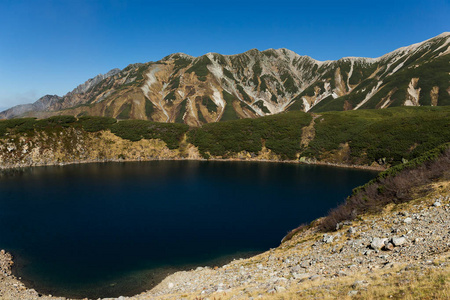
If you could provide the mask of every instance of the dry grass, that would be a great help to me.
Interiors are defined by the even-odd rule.
[[[398,172],[392,171],[392,168],[380,174],[376,179],[361,187],[354,190],[354,194],[347,199],[345,203],[330,211],[328,215],[321,220],[320,229],[325,232],[331,231],[335,230],[337,224],[343,221],[349,220],[353,220],[359,215],[366,213],[375,213],[380,212],[390,203],[398,204],[407,202],[414,199],[412,192],[417,186],[425,186],[440,178],[446,179],[449,175],[450,165],[450,151],[449,144],[444,144],[442,152],[439,156],[433,158],[434,152],[436,149],[411,162],[412,167],[405,167]]]
[[[366,273],[360,273],[349,276],[332,279],[324,279],[317,281],[310,281],[304,282],[292,287],[287,292],[272,294],[264,294],[264,291],[247,293],[243,290],[227,294],[215,295],[209,299],[246,299],[252,297],[256,299],[280,300],[297,299],[412,299],[450,299],[450,267],[436,268],[429,266],[425,269],[415,268],[405,270],[404,266],[393,269],[382,269]],[[367,281],[368,285],[354,286],[355,281]],[[352,291],[358,291],[356,295],[348,295]]]
[[[242,287],[227,293],[217,293],[210,295],[207,299],[248,299],[252,297],[256,299],[282,300],[295,299],[426,299],[450,299],[450,252],[446,252],[437,257],[429,264],[424,265],[419,262],[410,265],[395,263],[389,267],[377,269],[358,271],[351,273],[347,276],[331,278],[322,276],[319,280],[313,281],[307,280],[291,286],[284,292],[272,294],[267,294],[267,290],[252,291],[251,287]],[[444,180],[427,185],[429,191],[426,196],[418,196],[413,201],[396,204],[391,203],[382,211],[375,214],[365,214],[361,217],[368,221],[354,221],[354,225],[359,226],[384,214],[389,214],[393,211],[402,210],[413,211],[419,209],[424,205],[429,206],[436,197],[450,193],[450,180]],[[278,255],[283,256],[283,251],[291,251],[290,243],[294,244],[306,236],[318,238],[317,234],[313,234],[309,229],[300,233],[277,249],[272,250],[272,255]],[[364,281],[368,284],[354,285],[356,281]],[[350,295],[351,291],[357,291],[356,295]]]

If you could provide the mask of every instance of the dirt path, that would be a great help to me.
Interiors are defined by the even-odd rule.
[[[302,128],[301,145],[302,147],[306,148],[313,139],[314,139],[315,135],[315,127],[314,129],[315,121],[316,119],[322,115],[311,113],[312,117],[312,119],[309,125],[305,127]]]

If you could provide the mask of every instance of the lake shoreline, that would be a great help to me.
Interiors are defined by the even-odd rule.
[[[247,259],[237,260],[218,268],[205,268],[201,267],[189,272],[177,272],[167,277],[153,289],[133,296],[114,299],[181,299],[217,298],[226,299],[271,298],[275,295],[286,298],[320,298],[326,296],[333,298],[343,298],[357,294],[363,298],[375,295],[394,295],[398,290],[398,285],[408,279],[426,283],[434,286],[433,278],[440,280],[450,272],[448,261],[450,254],[448,246],[449,236],[444,233],[448,231],[450,200],[450,180],[433,183],[427,193],[411,202],[388,208],[383,214],[366,214],[337,230],[325,235],[313,227],[300,233],[278,247]],[[41,294],[26,288],[20,279],[11,274],[12,255],[2,250],[0,254],[0,295],[9,299],[35,299],[54,300],[70,299]],[[389,231],[388,239],[392,239],[403,232],[408,236],[401,243],[397,241],[394,250],[390,251],[375,250],[372,237],[383,236],[386,226],[393,224],[402,232],[396,234]],[[430,224],[444,239],[436,239],[428,233]],[[414,224],[408,224],[403,221],[410,215],[422,215],[420,219],[414,219]],[[330,255],[330,246],[344,250]],[[437,217],[446,219],[439,222],[434,221]],[[359,264],[354,261],[355,255],[359,258]],[[332,236],[332,241],[324,238]],[[438,251],[428,251],[432,247]],[[419,291],[427,291],[422,286]],[[441,205],[435,205],[437,200]]]
[[[218,158],[203,159],[199,158],[157,158],[153,159],[108,159],[100,160],[102,159],[88,160],[79,160],[67,162],[54,162],[30,164],[19,164],[6,166],[0,165],[0,171],[17,170],[36,167],[57,166],[61,166],[81,164],[99,163],[120,162],[118,163],[131,162],[139,162],[162,161],[201,161],[205,162],[209,161],[230,162],[250,162],[283,163],[305,165],[317,165],[334,167],[351,169],[355,169],[379,171],[383,171],[388,169],[382,166],[374,166],[350,164],[336,163],[320,161],[313,161],[303,162],[299,160],[278,160],[260,159],[256,159]]]
[[[111,282],[103,282],[103,289],[108,290],[106,283],[111,287],[114,286],[119,289],[134,279],[142,282],[142,278],[152,278],[151,280],[140,286],[133,289],[127,289],[127,292],[117,293],[125,297],[132,297],[149,291],[157,286],[168,277],[178,272],[191,272],[203,269],[219,268],[234,261],[251,258],[267,251],[257,251],[239,252],[214,259],[209,262],[202,264],[193,263],[185,266],[167,266],[154,269],[145,269],[128,274],[122,277],[111,280]],[[10,258],[8,262],[11,264],[10,271],[10,276],[18,280],[29,290],[37,291],[41,295],[49,295],[49,297],[60,297],[64,299],[109,299],[118,297],[116,296],[105,296],[108,292],[100,292],[98,296],[93,298],[76,295],[78,292],[66,293],[63,295],[59,293],[54,293],[51,288],[43,286],[25,277],[21,276],[20,271],[28,263],[13,251],[4,251]]]
[[[199,166],[206,166],[211,167],[218,174],[222,174],[222,172],[217,172],[218,167],[226,166],[233,169],[238,170],[240,174],[243,170],[260,170],[261,168],[266,171],[269,170],[282,168],[283,171],[282,174],[291,174],[286,172],[286,170],[296,170],[293,174],[289,175],[285,175],[292,179],[294,174],[303,174],[301,175],[313,174],[322,170],[326,170],[327,168],[317,167],[312,165],[309,167],[306,166],[302,167],[295,166],[294,164],[258,164],[258,162],[264,162],[264,161],[246,160],[252,162],[251,164],[241,163],[245,160],[228,160],[238,162],[235,164],[232,163],[228,164],[224,160],[218,159],[211,160],[211,163],[207,163],[207,160],[179,159],[165,159],[163,160],[155,160],[155,162],[149,161],[143,161],[133,164],[128,164],[128,168],[126,164],[103,164],[99,165],[98,161],[90,162],[95,171],[104,169],[113,168],[122,174],[128,174],[126,169],[138,169],[143,171],[141,172],[146,172],[143,170],[153,170],[152,172],[160,173],[155,167],[160,161],[165,165],[172,166],[172,170],[174,168],[178,169],[182,167],[192,171],[193,165],[196,169],[198,165]],[[26,260],[31,258],[27,255],[24,260],[20,257],[25,253],[12,251],[14,248],[11,248],[12,254],[14,255],[16,263],[13,269],[13,273],[17,278],[22,277],[21,280],[25,287],[31,289],[36,288],[40,293],[47,294],[52,294],[68,296],[74,296],[77,294],[53,293],[50,285],[46,286],[41,284],[46,281],[40,281],[38,277],[31,277],[30,281],[26,274],[33,274],[28,271],[31,270],[31,266],[27,265],[32,262]],[[57,168],[51,167],[51,165],[47,168],[27,168],[27,170],[19,171],[24,173],[17,173],[21,179],[23,174],[25,179],[32,176],[35,171],[39,174],[46,172],[48,168],[48,170],[54,170],[59,174],[66,168],[55,167]],[[259,251],[263,251],[279,245],[279,241],[286,232],[284,230],[293,228],[298,225],[296,224],[289,224],[289,226],[285,226],[283,230],[281,234],[277,233],[275,243]],[[348,171],[331,168],[328,168],[328,173],[329,172],[342,174]],[[75,164],[70,164],[75,167],[67,168],[70,170],[77,170],[77,172],[86,168],[83,166],[75,166]],[[19,206],[19,212],[25,208],[30,206],[26,205],[24,206]],[[210,267],[220,266],[224,263],[218,263],[213,265],[210,265]],[[188,172],[189,179],[191,184],[192,177],[191,172]],[[56,181],[51,180],[52,185],[59,186]],[[232,172],[227,175],[235,177],[236,172]],[[331,182],[336,182],[336,176],[332,176]],[[151,289],[154,285],[150,286],[147,286],[143,291]],[[10,201],[12,203],[16,203],[15,198],[11,198]],[[131,161],[119,160],[115,162],[133,162]],[[196,266],[205,266],[205,263],[200,263]],[[161,281],[166,278],[167,274],[165,276],[161,277]],[[312,176],[302,176],[302,178],[309,178]],[[357,171],[349,171],[348,172],[353,173],[357,173]],[[14,172],[12,172],[10,177],[14,177]],[[235,256],[233,258],[240,258],[243,256]],[[128,285],[129,280],[123,285]],[[279,161],[265,161],[267,162],[277,162]],[[268,172],[268,174],[274,174],[274,172]],[[367,172],[367,174],[375,174],[371,172]],[[6,181],[10,180],[10,178],[5,178]],[[31,210],[31,211],[34,216],[34,210]],[[271,214],[275,213],[271,209]],[[285,212],[282,216],[286,217]],[[108,174],[116,174],[112,172]],[[280,178],[280,176],[276,176],[276,178]],[[144,168],[144,165],[149,166]],[[166,174],[162,171],[161,174]],[[83,189],[86,188],[83,184]],[[10,183],[6,185],[11,186]],[[298,216],[296,213],[296,220]],[[42,189],[43,186],[39,185]],[[256,178],[253,175],[252,178]],[[271,197],[275,199],[277,197]],[[72,205],[72,211],[74,208]],[[117,283],[121,283],[118,280]],[[17,249],[23,249],[21,248],[16,248]],[[91,166],[86,166],[90,168]],[[117,179],[120,180],[121,177]],[[302,184],[297,184],[300,186]],[[30,192],[28,190],[28,195]],[[52,214],[55,216],[57,214]],[[318,214],[319,217],[321,214]],[[217,161],[217,163],[213,162]],[[259,214],[259,218],[261,218]],[[106,293],[103,295],[107,295]],[[182,161],[184,162],[177,162]],[[49,182],[48,180],[45,181]]]

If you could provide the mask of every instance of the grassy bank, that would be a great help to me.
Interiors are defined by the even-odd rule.
[[[120,138],[131,141],[138,141],[142,139],[159,139],[165,142],[169,149],[179,149],[185,147],[187,142],[198,148],[200,155],[204,158],[237,158],[239,154],[244,153],[249,157],[256,157],[263,151],[269,150],[280,159],[308,161],[317,161],[350,165],[374,165],[390,166],[400,164],[418,157],[424,153],[450,140],[450,106],[443,107],[401,107],[378,110],[363,110],[340,112],[327,112],[316,115],[313,123],[311,114],[300,112],[290,112],[254,119],[245,119],[206,124],[198,128],[189,128],[186,124],[162,123],[140,120],[128,120],[118,121],[112,118],[84,116],[78,119],[72,116],[58,116],[40,120],[29,118],[0,121],[0,138],[7,138],[13,136],[32,136],[39,132],[57,135],[62,129],[71,127],[86,132],[110,131]],[[304,136],[307,129],[309,137]]]
[[[438,147],[407,163],[393,167],[381,173],[374,179],[364,185],[354,189],[352,195],[348,198],[344,204],[331,211],[322,221],[320,225],[321,229],[325,231],[334,230],[339,222],[355,219],[359,214],[368,213],[375,213],[380,211],[387,205],[391,203],[397,204],[409,201],[413,198],[414,187],[426,185],[437,179],[450,179],[450,143],[446,143]]]
[[[303,224],[290,232],[284,237],[283,242],[290,240],[293,236],[313,226],[317,226],[321,231],[326,232],[337,230],[343,222],[355,220],[360,216],[364,214],[374,214],[382,212],[388,205],[405,203],[417,197],[417,192],[422,193],[426,193],[427,189],[418,191],[416,187],[425,187],[433,182],[441,180],[450,180],[450,143],[445,143],[438,147],[426,152],[419,157],[406,163],[392,167],[378,174],[378,176],[364,185],[355,188],[352,193],[344,203],[333,209],[323,218],[318,222],[314,222],[311,224]]]

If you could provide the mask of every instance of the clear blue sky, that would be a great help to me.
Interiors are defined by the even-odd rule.
[[[0,0],[0,108],[31,102],[46,94],[63,95],[87,79],[116,67],[124,69],[129,63],[155,61],[173,52],[182,52],[195,56],[211,52],[226,54],[236,54],[251,49],[288,48],[302,55],[308,55],[319,60],[334,60],[346,56],[378,57],[397,48],[428,39],[450,29],[450,0],[330,1],[234,1],[192,1],[60,0]]]

